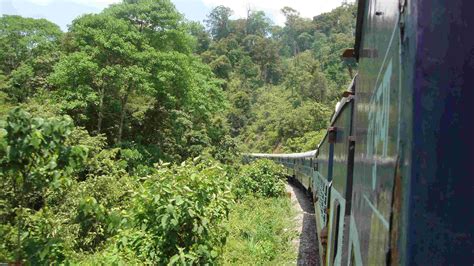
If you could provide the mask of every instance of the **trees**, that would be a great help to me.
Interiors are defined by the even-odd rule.
[[[104,11],[103,14],[108,15],[123,21],[134,28],[133,31],[139,33],[142,38],[146,39],[146,44],[152,47],[156,50],[163,51],[175,51],[188,54],[192,50],[191,37],[187,31],[186,25],[183,21],[183,17],[176,9],[170,0],[156,0],[152,1],[144,0],[126,0],[123,4],[113,5]]]
[[[14,252],[21,246],[21,255],[40,264],[121,264],[182,262],[215,263],[226,232],[221,224],[228,210],[231,167],[193,157],[213,158],[226,163],[234,162],[237,149],[262,152],[300,151],[314,147],[323,134],[334,100],[350,78],[339,58],[340,53],[352,40],[350,4],[311,20],[300,17],[296,10],[284,9],[287,20],[285,27],[274,26],[262,11],[249,11],[247,18],[231,19],[232,10],[222,6],[213,10],[207,20],[209,32],[200,24],[185,21],[169,0],[126,0],[97,14],[89,14],[76,18],[66,33],[61,33],[58,27],[46,21],[7,16],[0,18],[0,116],[0,142],[0,261],[11,261],[18,257]],[[336,16],[345,17],[337,23]],[[181,167],[175,164],[187,160]]]
[[[232,12],[229,8],[221,6],[212,10],[207,21],[209,31],[213,37],[208,49],[200,54],[203,61],[209,64],[216,75],[225,80],[224,87],[231,106],[227,113],[227,118],[231,125],[232,133],[245,143],[244,147],[258,152],[260,148],[267,151],[273,149],[282,150],[286,144],[293,151],[297,146],[304,147],[303,142],[309,139],[308,131],[321,129],[318,127],[307,126],[312,123],[298,118],[305,117],[311,121],[309,106],[316,108],[321,116],[329,116],[330,107],[350,80],[346,64],[339,58],[343,50],[352,45],[355,16],[355,5],[345,4],[331,12],[309,19],[301,17],[298,11],[289,7],[282,8],[282,12],[286,18],[285,27],[274,26],[262,11],[249,10],[246,18],[230,19]],[[270,109],[279,109],[272,119],[279,120],[292,119],[300,122],[304,131],[286,129],[294,127],[288,121],[275,124],[259,113],[261,109],[257,105],[264,105],[269,115],[274,113]],[[272,89],[280,99],[275,99],[266,94],[270,84],[279,88]],[[294,117],[287,116],[288,112],[299,114]],[[265,133],[262,127],[272,133]],[[269,105],[268,101],[273,102],[275,106]],[[281,128],[268,128],[270,125]],[[281,94],[279,90],[287,90]],[[258,102],[262,99],[267,99],[263,102]]]
[[[264,37],[268,35],[272,24],[271,20],[269,19],[263,11],[255,11],[251,10],[248,15],[246,22],[246,34],[249,35],[256,35]]]
[[[231,15],[232,15],[233,11],[229,8],[221,5],[216,7],[210,12],[206,21],[205,21],[207,25],[210,30],[213,39],[217,41],[228,36],[230,32],[230,28],[229,21]]]
[[[190,21],[187,25],[189,32],[196,40],[196,42],[194,50],[195,53],[200,54],[209,49],[209,46],[211,42],[211,40],[210,36],[203,25],[198,22],[194,22]]]
[[[310,20],[300,17],[299,12],[289,7],[285,7],[281,10],[286,18],[285,26],[282,32],[282,41],[285,49],[285,54],[295,56],[299,53],[304,51],[309,48],[309,43],[313,42],[313,37],[314,31],[313,26]]]
[[[3,73],[7,75],[26,61],[49,53],[57,49],[59,40],[62,34],[58,26],[44,19],[39,19],[25,18],[14,15],[3,15],[0,19],[0,68]]]
[[[63,33],[61,31],[58,26],[44,19],[39,19],[25,18],[18,16],[3,15],[0,19],[0,70],[6,77],[5,85],[3,89],[12,102],[19,103],[24,102],[38,90],[43,88],[47,88],[46,78],[51,71],[54,64],[59,56],[59,41]]]
[[[309,51],[306,51],[289,60],[286,79],[286,87],[296,91],[299,96],[304,100],[310,100],[323,103],[328,101],[327,95],[330,93],[327,80],[325,76],[322,72],[321,67]]]
[[[240,137],[245,144],[244,149],[253,151],[264,152],[282,152],[286,145],[286,143],[289,139],[303,137],[306,133],[320,130],[326,127],[331,109],[323,104],[315,102],[312,100],[301,100],[297,94],[292,95],[290,91],[284,88],[268,86],[269,87],[262,88],[250,113],[253,114],[251,121],[244,129]],[[294,147],[292,151],[298,151]]]
[[[72,117],[80,125],[87,125],[89,121],[84,115],[92,105],[96,103],[99,98],[103,100],[102,88],[99,87],[100,82],[99,69],[99,65],[94,61],[92,57],[85,52],[75,52],[61,58],[61,59],[54,67],[53,71],[49,77],[49,83],[56,87],[56,93],[61,102],[61,108]],[[100,124],[98,132],[100,134]]]
[[[135,132],[142,141],[149,144],[153,143],[168,151],[168,145],[175,146],[170,151],[185,155],[184,151],[177,152],[175,148],[182,145],[182,134],[175,130],[176,114],[181,114],[189,120],[190,130],[207,128],[206,124],[210,122],[209,116],[223,105],[209,104],[219,93],[209,71],[200,64],[192,54],[191,37],[188,33],[189,28],[182,22],[182,18],[169,1],[135,1],[113,6],[100,14],[83,16],[73,22],[68,36],[67,49],[73,53],[62,58],[50,78],[59,94],[67,99],[66,110],[91,132],[105,133],[111,142],[119,145]],[[221,76],[225,77],[225,66],[219,63],[214,67],[222,70]],[[161,121],[154,121],[151,116],[162,117]],[[77,99],[77,105],[71,106],[71,99]],[[196,112],[196,108],[201,108],[200,112]]]

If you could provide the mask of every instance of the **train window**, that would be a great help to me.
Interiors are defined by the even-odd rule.
[[[352,265],[350,266],[355,265],[355,260],[354,249],[354,245],[352,245],[350,259],[350,265]]]
[[[340,216],[340,205],[338,201],[335,201],[335,209],[333,222],[331,232],[332,230],[332,236],[335,236],[330,239],[334,240],[332,241],[331,250],[332,257],[331,258],[332,264],[333,266],[337,255],[338,243],[339,234]]]

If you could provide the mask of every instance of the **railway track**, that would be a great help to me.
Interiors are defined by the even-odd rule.
[[[296,264],[299,265],[319,265],[317,238],[316,226],[314,212],[314,208],[310,198],[302,188],[293,182],[289,182],[286,186],[286,192],[290,195],[293,208],[298,212],[295,218],[295,224],[298,234],[298,238],[295,239],[293,243],[298,253]]]

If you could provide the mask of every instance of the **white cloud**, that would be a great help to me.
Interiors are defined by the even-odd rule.
[[[245,17],[247,13],[247,9],[262,10],[266,12],[268,16],[272,17],[274,22],[279,25],[283,25],[286,20],[280,10],[284,7],[287,6],[291,7],[300,12],[302,17],[312,18],[314,16],[326,12],[328,12],[337,7],[340,6],[343,0],[253,0],[255,1],[247,0],[202,0],[206,6],[213,8],[221,4],[230,8],[234,11],[234,17]],[[353,2],[352,0],[347,2]]]

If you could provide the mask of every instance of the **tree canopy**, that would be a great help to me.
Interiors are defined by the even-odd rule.
[[[97,14],[85,14],[73,20],[66,33],[47,20],[4,15],[0,19],[0,207],[0,261],[20,263],[33,261],[38,264],[218,264],[227,233],[224,225],[234,196],[241,198],[247,193],[275,196],[283,194],[282,177],[271,178],[279,168],[267,161],[260,166],[239,167],[239,155],[243,152],[299,152],[315,148],[323,136],[335,103],[350,81],[351,73],[340,57],[344,49],[352,46],[356,12],[354,4],[345,4],[328,13],[308,19],[289,7],[281,9],[287,21],[283,27],[275,25],[263,11],[249,9],[245,18],[232,19],[232,9],[224,6],[213,8],[204,24],[186,20],[169,0],[126,0],[112,5]],[[255,181],[268,178],[268,193],[255,193]],[[258,167],[265,167],[264,174]]]

